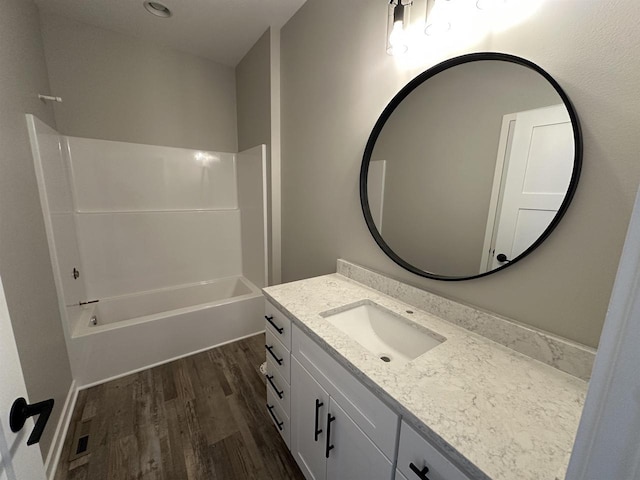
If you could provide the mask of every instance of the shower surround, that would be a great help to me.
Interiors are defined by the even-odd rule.
[[[267,284],[266,148],[261,146],[236,154],[137,144],[63,136],[31,115],[27,115],[35,165],[61,312],[75,379],[81,386],[93,384],[256,333],[264,329],[261,288]]]

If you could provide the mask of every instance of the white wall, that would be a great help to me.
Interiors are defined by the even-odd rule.
[[[49,93],[49,89],[37,8],[31,2],[22,0],[7,0],[2,2],[2,13],[0,19],[0,146],[0,270],[29,398],[32,402],[54,398],[56,405],[40,443],[40,448],[44,456],[48,452],[72,379],[57,303],[56,295],[25,117],[25,113],[33,113],[53,125],[54,121],[52,109],[37,98],[38,93]]]
[[[76,210],[81,213],[178,210],[233,209],[237,208],[234,155],[227,153],[147,145],[82,138],[68,137]]]
[[[336,257],[344,257],[423,288],[592,346],[597,346],[640,174],[638,127],[640,68],[636,58],[640,45],[640,9],[636,0],[555,0],[523,2],[530,15],[511,27],[496,23],[493,35],[470,36],[485,21],[478,17],[463,28],[458,40],[434,40],[415,56],[400,61],[385,54],[386,2],[323,0],[309,0],[282,29],[283,280],[289,281],[335,271]],[[534,61],[556,78],[572,100],[581,119],[585,145],[584,168],[576,196],[563,221],[543,245],[523,261],[499,273],[473,281],[447,283],[423,279],[401,269],[383,254],[368,232],[361,213],[358,186],[360,162],[369,132],[388,101],[409,79],[440,60],[466,52],[487,50],[511,53]],[[415,1],[412,17],[416,23],[425,2]]]
[[[57,129],[65,135],[150,144],[233,152],[237,152],[235,69],[211,61],[129,36],[88,25],[44,11],[41,17],[47,63],[52,91],[63,98],[63,103],[55,107]]]
[[[267,194],[268,165],[266,144],[236,154],[238,194],[238,203],[241,214],[241,230],[243,275],[255,285],[262,288],[268,285],[268,261]]]
[[[240,212],[238,208],[234,154],[68,137],[68,143],[78,236],[87,292],[87,300],[91,300],[242,274],[240,230]]]

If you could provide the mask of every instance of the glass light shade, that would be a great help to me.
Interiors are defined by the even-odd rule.
[[[426,12],[425,17],[426,19],[424,33],[428,36],[435,36],[443,34],[451,30],[452,26],[450,19],[450,6],[451,0],[435,0],[432,2],[426,1]]]
[[[443,20],[439,20],[432,23],[428,23],[425,28],[424,33],[429,36],[435,36],[440,35],[447,32],[451,29],[451,23],[447,21]]]
[[[409,48],[408,41],[408,35],[406,29],[409,24],[410,13],[410,4],[402,4],[403,0],[395,0],[389,4],[388,13],[387,44],[387,53],[390,55],[401,55],[407,52]]]
[[[476,5],[478,9],[483,10],[490,10],[503,6],[507,3],[507,0],[477,0]]]

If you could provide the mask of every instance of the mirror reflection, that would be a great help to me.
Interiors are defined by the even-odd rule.
[[[367,179],[367,189],[370,211],[375,227],[388,247],[403,260],[416,268],[434,275],[450,277],[471,277],[491,271],[512,261],[534,244],[552,222],[568,192],[574,166],[575,146],[573,129],[569,113],[557,91],[541,74],[523,65],[497,60],[480,60],[454,66],[431,77],[416,87],[393,111],[382,128],[371,154]]]

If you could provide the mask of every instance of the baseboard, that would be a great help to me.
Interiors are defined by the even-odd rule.
[[[74,379],[71,385],[63,407],[63,410],[57,425],[53,440],[46,458],[44,465],[47,479],[52,480],[54,479],[57,467],[59,461],[70,424],[72,415],[77,399],[79,390]]]
[[[197,354],[232,343],[264,333],[265,329],[223,342],[181,355],[180,355],[135,369],[104,379],[77,387],[78,391],[84,390],[136,373],[162,365],[168,363]]]

